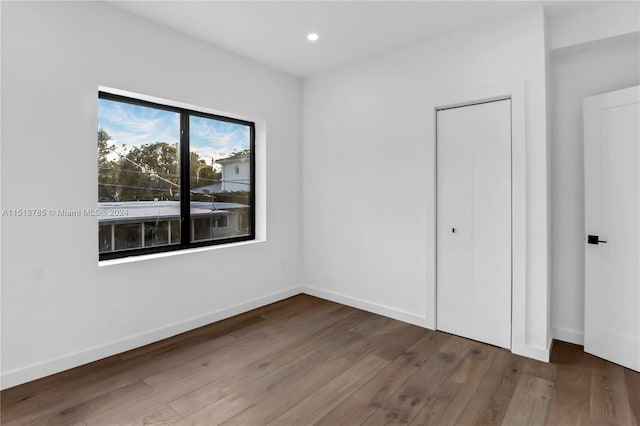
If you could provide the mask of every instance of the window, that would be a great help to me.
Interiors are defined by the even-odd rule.
[[[99,260],[249,240],[255,239],[254,149],[255,125],[251,122],[146,101],[99,91],[98,108],[98,240]]]

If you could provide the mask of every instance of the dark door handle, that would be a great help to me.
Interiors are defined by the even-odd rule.
[[[607,241],[599,240],[599,236],[597,235],[588,235],[588,239],[587,240],[588,244],[593,244],[597,245],[600,243],[607,243]]]

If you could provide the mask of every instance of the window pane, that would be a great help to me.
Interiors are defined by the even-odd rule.
[[[142,247],[142,223],[126,223],[124,224],[119,224],[115,225],[115,250],[132,249]]]
[[[203,240],[207,240],[211,238],[211,217],[205,217],[203,218],[193,218],[192,221],[193,228],[192,232],[193,232],[192,240],[195,241]]]
[[[179,242],[180,240],[180,231],[181,233],[180,225],[180,221],[178,220],[171,220],[170,222],[171,230],[171,234],[170,232],[171,238],[171,243]]]
[[[153,246],[164,245],[169,244],[170,229],[169,228],[170,221],[156,221],[154,222],[145,222],[145,246]]]
[[[98,102],[98,195],[100,252],[180,243],[180,226],[169,226],[169,219],[173,223],[180,219],[180,166],[179,162],[180,124],[180,113],[101,98]]]
[[[99,225],[99,251],[100,253],[104,252],[108,252],[113,250],[112,243],[113,236],[112,235],[112,225]]]
[[[245,236],[251,234],[251,175],[252,171],[251,128],[247,125],[191,115],[189,124],[190,150],[190,187],[192,223],[192,241],[207,240]]]

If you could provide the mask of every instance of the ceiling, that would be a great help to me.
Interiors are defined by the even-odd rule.
[[[575,12],[582,8],[592,7],[598,2],[556,1],[397,1],[108,1],[112,5],[207,42],[297,76],[304,77],[389,51],[433,36],[478,22],[492,20],[543,4],[551,14],[561,15]],[[307,42],[306,35],[310,32],[317,32],[321,39],[314,43]]]

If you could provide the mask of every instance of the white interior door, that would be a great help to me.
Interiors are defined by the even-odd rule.
[[[639,205],[640,193],[640,130],[640,86],[600,95],[584,99],[585,193],[586,232],[585,239],[585,351],[635,370],[640,371],[640,213]]]
[[[437,113],[437,329],[507,348],[511,346],[511,102],[508,99],[442,110]]]

